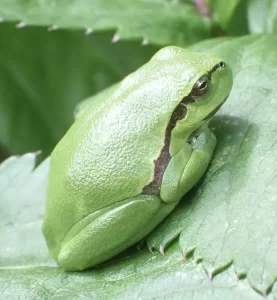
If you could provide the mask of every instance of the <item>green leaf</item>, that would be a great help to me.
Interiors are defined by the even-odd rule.
[[[230,19],[224,28],[226,35],[231,36],[240,36],[245,35],[249,33],[249,27],[247,15],[248,9],[247,0],[243,0],[239,2]]]
[[[264,1],[256,0],[248,0],[248,13],[249,27],[251,32],[254,33],[277,33],[277,2],[274,0],[262,0]]]
[[[194,50],[208,50],[218,53],[232,66],[234,73],[234,87],[228,100],[222,108],[218,117],[214,118],[211,125],[218,139],[216,153],[209,169],[202,181],[188,196],[164,223],[151,236],[157,240],[168,240],[168,243],[181,232],[180,238],[171,243],[163,256],[157,252],[151,253],[145,248],[141,253],[132,249],[109,262],[90,271],[75,273],[65,273],[48,257],[47,250],[43,240],[40,227],[44,203],[48,160],[33,171],[35,160],[35,154],[29,154],[19,158],[11,158],[0,165],[0,268],[0,295],[6,299],[78,299],[133,299],[265,299],[255,291],[250,286],[264,294],[269,293],[272,286],[272,294],[269,299],[276,295],[276,224],[276,201],[277,121],[275,117],[277,98],[274,79],[277,75],[277,58],[274,52],[269,50],[277,48],[277,40],[270,36],[250,36],[237,39],[218,39],[204,42],[193,47]],[[189,257],[184,261],[180,249],[185,255],[193,249],[198,265]],[[216,273],[223,270],[210,281],[206,273],[211,277]],[[236,275],[241,278],[245,275],[246,279],[237,280]],[[233,265],[225,269],[232,261]]]
[[[249,36],[229,41],[225,39],[221,44],[216,45],[217,41],[208,41],[191,48],[195,50],[207,50],[220,54],[232,66],[234,73],[234,86],[229,98],[221,110],[221,115],[215,118],[212,123],[218,142],[217,148],[209,170],[199,187],[188,196],[186,204],[182,204],[176,214],[172,214],[164,223],[162,232],[159,227],[150,237],[149,245],[158,249],[167,243],[182,230],[179,241],[184,257],[194,250],[193,255],[197,261],[201,260],[205,269],[210,277],[220,271],[233,262],[235,271],[239,277],[246,275],[249,282],[257,290],[265,294],[269,291],[276,279],[277,269],[276,257],[277,247],[277,222],[275,213],[277,208],[277,187],[276,183],[277,171],[276,165],[277,157],[277,121],[275,114],[277,107],[275,82],[273,79],[277,77],[277,57],[272,50],[277,48],[277,40],[270,36]],[[174,225],[179,222],[179,227]]]
[[[215,32],[216,36],[221,36],[225,35],[230,36],[240,36],[249,33],[248,27],[247,12],[248,7],[247,4],[247,0],[237,0],[225,1],[211,0],[207,0],[211,11],[212,18],[215,23]]]
[[[102,266],[90,271],[66,273],[61,269],[50,259],[41,232],[41,222],[44,206],[46,181],[49,165],[49,160],[44,161],[37,169],[33,170],[36,158],[36,154],[27,154],[21,157],[12,157],[0,165],[0,229],[2,233],[0,237],[0,297],[4,299],[72,299],[139,299],[162,299],[166,298],[179,299],[250,299],[264,299],[252,290],[245,280],[237,281],[232,268],[210,281],[203,269],[200,265],[195,265],[192,260],[184,262],[177,243],[171,247],[165,257],[158,254],[153,254],[146,250],[139,252],[126,254]]]
[[[224,29],[226,27],[231,18],[240,2],[245,0],[230,0],[226,1],[218,0],[206,0],[210,8],[213,13],[213,17],[217,23],[218,22]]]
[[[50,31],[57,28],[78,29],[89,32],[93,31],[114,30],[116,34],[114,41],[121,39],[136,39],[143,40],[162,45],[171,44],[176,44],[184,46],[194,43],[210,36],[211,23],[209,19],[198,14],[196,8],[191,4],[180,3],[171,1],[142,0],[138,0],[130,2],[125,0],[80,0],[70,1],[62,0],[58,1],[52,0],[43,1],[35,0],[6,0],[1,2],[0,9],[0,15],[4,20],[15,21],[21,21],[19,27],[24,25],[47,26]]]
[[[90,1],[86,0],[79,1],[69,1],[3,0],[0,5],[0,37],[1,41],[0,58],[0,143],[10,154],[21,154],[31,151],[42,150],[42,157],[46,157],[64,134],[73,121],[72,111],[78,102],[104,88],[121,79],[147,61],[159,47],[155,46],[140,47],[143,38],[151,42],[188,45],[210,36],[210,21],[206,18],[199,15],[192,4],[179,3],[173,3],[166,1],[146,1],[138,0],[131,3],[123,0]],[[58,30],[54,32],[48,32],[45,28],[54,24],[67,30]],[[120,41],[115,44],[111,43],[115,30],[120,37]],[[93,28],[95,32],[90,36],[85,36],[85,28]],[[121,39],[135,39],[139,41],[126,42]]]
[[[174,252],[171,252],[171,259],[166,260],[160,257],[156,257],[148,253],[141,253],[125,259],[118,264],[109,266],[93,271],[89,271],[81,273],[72,273],[68,274],[56,268],[47,268],[43,267],[28,269],[13,269],[0,270],[1,298],[9,300],[19,299],[26,300],[55,299],[63,300],[80,299],[84,300],[97,299],[101,300],[112,299],[124,300],[135,299],[162,299],[213,300],[218,299],[231,300],[235,299],[244,300],[264,300],[262,296],[253,291],[246,281],[237,281],[230,271],[220,275],[211,282],[199,265],[196,268],[193,262],[184,263],[179,261],[173,256]],[[269,300],[273,298],[268,297]]]
[[[0,37],[1,41],[0,56],[0,141],[10,153],[20,154],[31,151],[43,150],[43,157],[47,156],[69,127],[73,121],[73,110],[77,102],[82,100],[99,90],[121,79],[144,63],[153,55],[157,48],[153,47],[142,47],[136,42],[122,42],[112,45],[111,40],[113,33],[108,32],[87,37],[81,32],[60,31],[49,33],[45,29],[32,27],[19,30],[15,28],[13,24],[4,24],[0,25]]]
[[[19,267],[30,267],[44,264],[49,262],[49,257],[45,242],[40,230],[44,211],[46,182],[49,166],[49,159],[42,164],[33,172],[35,161],[37,154],[33,153],[29,153],[21,157],[11,157],[5,161],[0,166],[0,228],[1,232],[0,239],[0,267],[14,268]]]

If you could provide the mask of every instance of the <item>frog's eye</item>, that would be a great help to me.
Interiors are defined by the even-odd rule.
[[[195,101],[199,101],[204,99],[211,93],[212,89],[212,85],[211,81],[207,75],[205,75],[203,76],[197,80],[197,81],[194,85],[191,92],[191,96]]]

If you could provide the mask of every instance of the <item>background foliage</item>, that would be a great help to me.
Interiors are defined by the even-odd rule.
[[[62,1],[52,0],[0,0],[0,161],[11,155],[42,150],[40,160],[47,157],[73,121],[73,111],[78,102],[120,80],[143,64],[162,46],[174,45],[218,53],[231,64],[234,74],[234,87],[228,100],[212,123],[218,142],[216,153],[205,178],[161,225],[148,237],[147,244],[152,250],[166,248],[165,257],[155,250],[153,255],[146,248],[141,252],[132,249],[97,269],[80,273],[64,273],[49,257],[40,229],[44,206],[48,159],[34,170],[36,154],[8,158],[0,167],[0,298],[11,299],[245,299],[262,299],[267,293],[269,299],[277,298],[276,230],[277,192],[276,182],[277,174],[277,119],[274,113],[277,108],[276,82],[277,76],[277,2],[273,0],[198,0],[135,0]]]

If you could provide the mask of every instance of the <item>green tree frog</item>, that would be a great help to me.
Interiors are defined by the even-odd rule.
[[[174,208],[185,194],[197,183],[204,173],[212,157],[216,141],[215,137],[208,127],[207,122],[226,100],[232,87],[232,73],[230,67],[218,57],[208,53],[190,52],[181,48],[170,46],[160,50],[143,66],[107,91],[97,95],[97,101],[92,101],[68,131],[52,152],[47,192],[46,209],[43,225],[43,231],[51,256],[56,259],[63,268],[68,271],[83,270],[105,261],[141,240],[157,226]]]

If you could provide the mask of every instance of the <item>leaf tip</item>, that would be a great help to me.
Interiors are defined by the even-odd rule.
[[[144,46],[148,45],[149,41],[148,43],[148,40],[144,39],[143,40],[141,43],[142,46]]]
[[[85,30],[85,34],[86,36],[90,35],[93,31],[93,29],[91,28],[86,28]]]
[[[209,279],[212,280],[213,278],[213,272],[211,271],[209,271],[208,274]]]
[[[164,248],[163,246],[160,246],[159,251],[163,256],[165,255]]]
[[[58,26],[54,24],[51,26],[47,28],[49,29],[47,29],[49,32],[54,31],[58,29]]]
[[[113,37],[112,39],[112,43],[116,43],[120,40],[120,36],[116,33]]]
[[[42,154],[42,151],[40,150],[38,150],[32,153],[36,156],[40,156],[38,155]]]
[[[246,277],[246,272],[236,272],[235,275],[236,273],[236,277],[237,281],[238,281]]]
[[[18,29],[24,28],[26,25],[24,22],[20,22],[18,23],[14,26]]]

